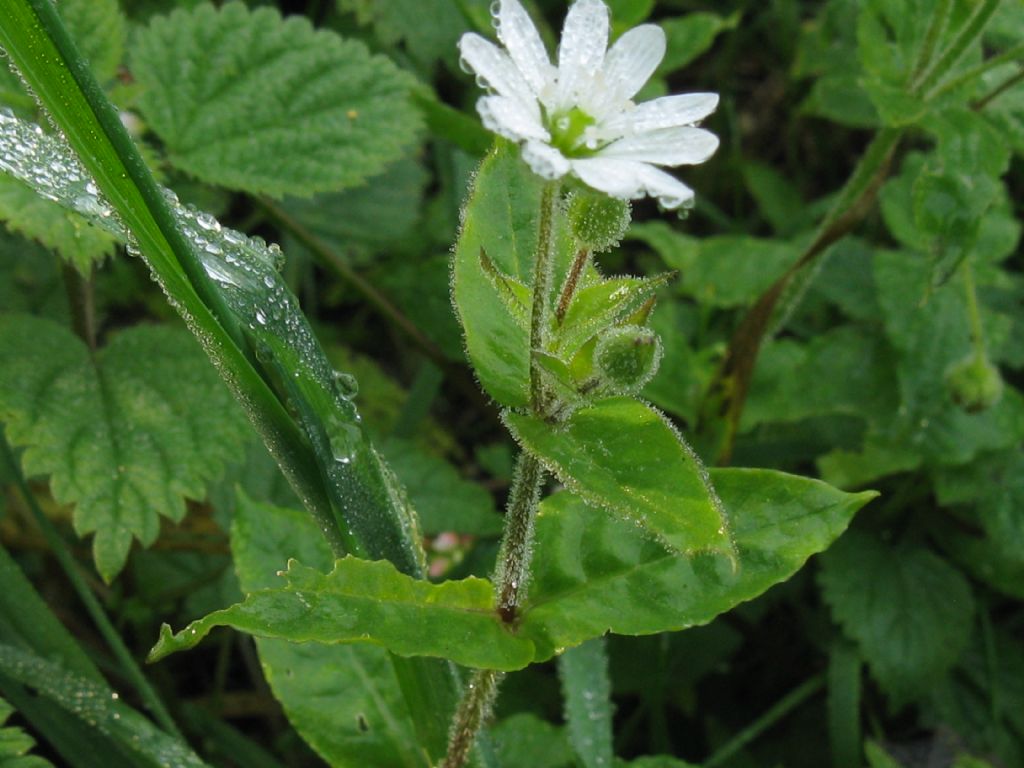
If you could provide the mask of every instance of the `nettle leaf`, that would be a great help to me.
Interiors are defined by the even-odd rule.
[[[627,397],[610,398],[576,410],[563,424],[553,425],[537,417],[507,412],[502,416],[517,440],[573,491],[595,507],[601,507],[647,531],[669,547],[685,554],[703,550],[732,554],[726,514],[697,456],[661,414],[648,406]]]
[[[504,406],[521,407],[529,403],[529,379],[530,357],[528,324],[508,305],[515,283],[529,287],[533,284],[532,268],[538,240],[538,222],[543,182],[520,160],[518,148],[506,142],[500,142],[484,161],[479,169],[463,215],[462,229],[457,243],[453,265],[452,294],[463,329],[468,354],[482,386],[489,395]],[[569,262],[572,249],[565,232],[556,236],[556,263]],[[496,285],[495,271],[508,278],[505,284]],[[481,259],[481,253],[486,255],[487,268]]]
[[[711,471],[711,478],[730,514],[737,561],[708,552],[684,556],[663,546],[633,524],[590,507],[573,494],[562,492],[543,501],[537,521],[536,544],[529,600],[523,611],[519,635],[531,638],[536,646],[536,661],[546,660],[564,649],[609,632],[642,635],[677,630],[705,623],[793,575],[811,555],[825,549],[845,529],[855,511],[875,497],[874,491],[848,495],[821,482],[769,470],[725,469]]]
[[[167,625],[162,626],[160,640],[149,655],[152,662],[176,651],[192,648],[215,626],[230,626],[258,636],[278,637],[297,642],[347,643],[368,642],[382,645],[401,656],[432,656],[450,659],[465,666],[510,670],[525,667],[533,657],[531,641],[515,636],[504,626],[494,606],[494,587],[488,580],[473,578],[434,584],[401,574],[389,561],[368,561],[350,557],[335,561],[333,569],[328,575],[292,560],[283,574],[285,586],[250,593],[244,602],[200,619],[175,636]]]
[[[368,644],[294,643],[283,639],[256,637],[256,642],[265,677],[287,716],[300,735],[331,765],[357,767],[370,765],[428,768],[426,759],[416,745],[415,731],[387,650]],[[231,548],[240,585],[245,592],[274,588],[280,581],[276,570],[294,556],[325,572],[330,569],[333,560],[329,547],[309,513],[255,502],[240,493],[231,531]]]
[[[134,537],[147,547],[158,535],[161,515],[177,522],[185,515],[185,498],[203,499],[207,481],[216,475],[225,462],[240,451],[246,431],[243,416],[194,341],[183,330],[143,325],[117,334],[108,345],[94,354],[69,330],[51,321],[27,316],[11,315],[0,319],[0,416],[7,422],[10,441],[26,448],[22,459],[27,473],[51,475],[51,489],[58,502],[75,504],[73,523],[80,536],[95,532],[93,551],[98,571],[108,582],[121,571]]]
[[[917,546],[891,546],[861,532],[850,532],[824,558],[820,578],[824,597],[845,633],[857,642],[873,674],[895,703],[901,705],[916,694],[926,692],[950,668],[967,645],[971,631],[974,606],[970,585],[959,571],[928,550]]]
[[[59,254],[64,259],[71,262],[82,274],[87,273],[92,263],[99,261],[113,253],[117,241],[111,234],[90,225],[87,220],[58,203],[41,197],[29,186],[17,179],[0,173],[0,218],[9,230],[36,241]]]
[[[170,163],[204,181],[253,193],[306,195],[353,186],[382,170],[412,146],[421,123],[408,95],[414,81],[384,57],[371,55],[361,43],[344,40],[332,32],[314,29],[305,17],[293,16],[283,19],[276,10],[261,8],[252,11],[233,1],[220,8],[207,4],[158,18],[136,36],[131,52],[132,72],[144,89],[138,105],[150,126],[164,142]]]
[[[453,0],[339,0],[339,7],[353,9],[363,22],[372,21],[378,38],[383,45],[393,47],[402,42],[414,60],[422,66],[428,67],[439,60],[454,62],[459,37],[467,30],[467,25],[458,3]]]
[[[14,708],[0,697],[0,765],[4,768],[52,768],[52,763],[40,757],[26,754],[36,745],[34,739],[22,729],[18,727],[3,725],[14,712]]]

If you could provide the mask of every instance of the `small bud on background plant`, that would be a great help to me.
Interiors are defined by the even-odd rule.
[[[631,394],[637,392],[651,380],[657,371],[662,355],[662,347],[660,339],[654,331],[643,326],[627,325],[608,329],[598,339],[594,353],[594,369],[602,389],[617,394]]]
[[[607,251],[618,245],[625,233],[631,221],[631,207],[628,201],[609,197],[602,194],[595,194],[586,190],[577,190],[568,198],[567,213],[574,234],[582,246],[596,253]]]
[[[1000,372],[988,359],[971,354],[950,366],[945,375],[945,382],[954,402],[970,413],[981,412],[997,404],[1002,397],[1004,385]]]

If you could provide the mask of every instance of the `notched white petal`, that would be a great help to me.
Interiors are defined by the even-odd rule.
[[[555,69],[552,65],[537,30],[525,9],[517,0],[500,0],[498,11],[495,17],[495,25],[498,36],[507,50],[509,55],[535,94],[540,95],[547,91],[555,76]]]
[[[682,207],[691,207],[694,200],[694,191],[671,175],[649,165],[643,164],[638,172],[645,194],[657,198],[660,205],[667,209],[676,209]]]
[[[534,103],[532,109],[523,104],[519,100],[502,96],[487,96],[478,100],[477,109],[483,123],[488,130],[515,141],[531,139],[546,141],[550,139],[550,134],[542,127],[539,111]]]
[[[616,198],[625,199],[634,199],[643,196],[642,185],[638,169],[641,164],[623,160],[596,157],[592,158],[575,159],[571,163],[573,173],[589,186]]]
[[[570,162],[557,149],[540,141],[527,141],[522,147],[521,153],[523,159],[537,175],[549,180],[560,178],[570,171]]]
[[[524,102],[534,101],[535,98],[528,84],[510,57],[498,47],[475,33],[466,33],[459,40],[459,50],[463,67],[477,75],[493,91],[503,96],[515,98]]]
[[[694,193],[690,188],[670,175],[646,163],[614,158],[596,157],[571,161],[573,173],[589,186],[621,199],[635,199],[647,196],[656,197],[663,208],[672,209],[692,204]]]
[[[604,86],[610,99],[614,98],[614,104],[621,104],[635,95],[653,74],[664,56],[666,48],[666,39],[663,30],[659,27],[650,24],[637,27],[623,34],[609,50],[604,63]]]
[[[703,129],[684,126],[682,127],[664,129],[625,137],[603,148],[599,153],[601,157],[617,158],[670,166],[689,164],[696,164],[706,161],[717,149],[719,141],[715,135]]]
[[[609,136],[616,135],[622,136],[643,133],[673,127],[692,125],[713,112],[718,105],[719,97],[713,93],[694,93],[668,96],[642,103],[608,118],[603,122],[602,127]]]
[[[608,7],[600,0],[578,0],[570,8],[566,17],[558,53],[558,81],[555,107],[559,110],[569,109],[577,104],[579,96],[593,86],[602,68],[608,41],[610,21]]]

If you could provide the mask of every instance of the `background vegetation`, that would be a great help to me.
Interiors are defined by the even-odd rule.
[[[1019,249],[1024,178],[1024,3],[930,0],[752,1],[618,0],[610,3],[618,31],[648,19],[666,28],[670,53],[641,99],[668,92],[717,91],[723,102],[706,124],[723,142],[714,160],[682,175],[697,191],[697,208],[681,220],[639,203],[626,243],[600,262],[608,272],[679,273],[660,293],[652,323],[665,344],[661,371],[643,395],[673,418],[709,463],[776,468],[880,493],[837,544],[784,585],[704,626],[679,633],[607,640],[615,754],[624,759],[660,753],[705,766],[1024,765],[1024,400],[1024,286]],[[449,255],[470,176],[490,142],[472,111],[479,91],[458,66],[455,42],[467,28],[490,34],[488,4],[474,0],[351,0],[213,5],[189,0],[62,0],[60,10],[156,172],[179,197],[235,228],[282,244],[284,275],[359,406],[364,419],[420,514],[436,579],[491,572],[514,447],[470,374],[449,296]],[[0,174],[0,411],[8,441],[1,458],[0,637],[77,671],[73,686],[52,667],[7,658],[1,689],[40,744],[35,754],[86,766],[89,752],[149,733],[129,705],[177,726],[208,762],[219,765],[317,765],[320,760],[295,731],[328,733],[313,747],[329,757],[334,720],[377,729],[361,701],[326,699],[341,670],[312,670],[324,683],[288,720],[271,694],[251,638],[224,631],[206,646],[145,669],[146,686],[126,657],[144,658],[164,621],[177,626],[238,600],[252,566],[230,558],[229,527],[261,524],[257,504],[300,507],[244,417],[143,266],[104,233]],[[559,768],[577,763],[559,677],[552,662],[510,675],[498,705],[494,736],[506,765]],[[20,116],[46,124],[15,75],[0,70],[0,102]],[[531,8],[553,42],[565,4],[547,1]],[[365,752],[366,765],[404,765],[386,746]],[[72,718],[54,700],[105,701]],[[941,79],[926,65],[958,53]]]

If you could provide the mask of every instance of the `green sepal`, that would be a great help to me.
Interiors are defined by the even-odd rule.
[[[584,344],[604,329],[617,324],[642,309],[657,290],[675,277],[674,271],[648,278],[623,277],[606,279],[578,290],[561,324],[553,329],[551,349],[567,360],[575,355]]]

